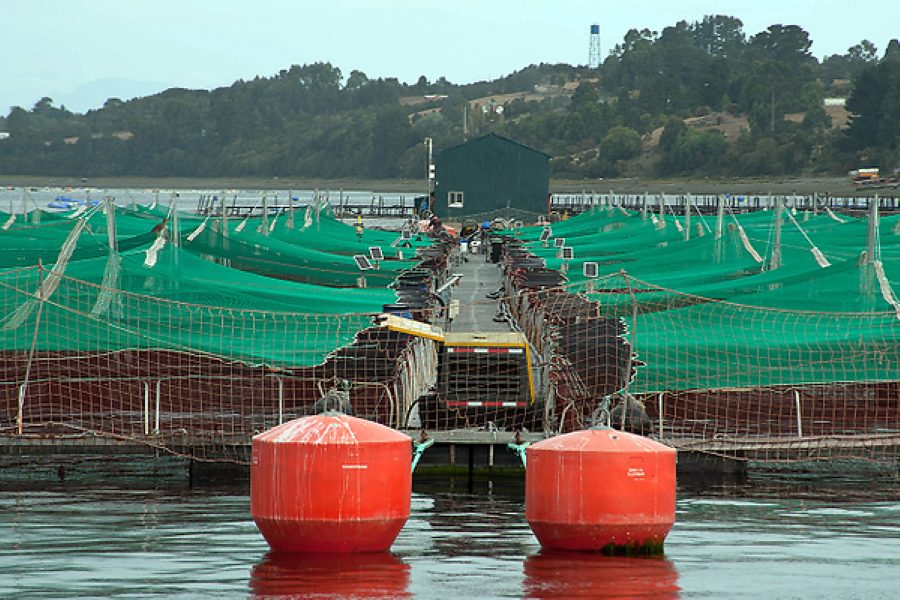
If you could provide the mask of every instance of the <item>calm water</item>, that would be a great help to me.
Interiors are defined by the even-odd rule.
[[[220,190],[153,190],[149,189],[43,188],[20,188],[8,189],[0,185],[0,210],[7,212],[23,212],[23,208],[28,211],[38,208],[49,210],[47,204],[59,196],[81,201],[101,200],[108,195],[114,197],[118,205],[123,206],[133,203],[148,205],[155,201],[166,207],[174,198],[178,209],[186,211],[196,210],[200,195],[226,198],[228,205],[261,206],[263,191],[253,190],[232,190],[224,192]],[[353,190],[342,191],[334,190],[320,190],[319,194],[326,195],[334,206],[342,201],[348,205],[366,207],[378,202],[380,197],[385,206],[402,205],[412,207],[416,193],[380,192]],[[289,198],[294,197],[296,203],[304,205],[312,201],[315,190],[266,190],[269,204],[287,204]]]
[[[680,489],[676,524],[667,541],[665,557],[652,559],[542,553],[525,522],[522,484],[480,489],[471,494],[441,485],[417,486],[410,519],[389,554],[342,557],[324,556],[280,559],[271,555],[249,516],[249,498],[244,490],[150,490],[62,488],[0,491],[0,597],[280,597],[543,598],[601,597],[778,598],[897,598],[900,593],[900,492],[895,481],[863,492],[858,484],[829,488],[789,485],[756,485],[699,492]]]

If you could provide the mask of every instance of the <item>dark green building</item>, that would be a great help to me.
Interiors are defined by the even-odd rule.
[[[443,219],[460,219],[473,216],[485,219],[500,216],[507,216],[532,219],[539,214],[546,214],[549,185],[549,155],[508,138],[491,133],[439,152],[435,157],[435,194],[432,211]]]

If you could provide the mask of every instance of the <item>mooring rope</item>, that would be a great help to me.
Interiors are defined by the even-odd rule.
[[[673,220],[676,228],[678,232],[683,232],[683,227],[681,223],[680,223],[674,210],[674,208],[670,207],[668,207],[673,216]]]
[[[66,218],[75,219],[81,216],[88,208],[86,205],[81,205],[71,214],[66,216]]]
[[[210,215],[206,215],[208,216],[186,237],[186,241],[193,242],[205,229],[210,218]]]
[[[811,248],[811,251],[816,261],[820,267],[825,268],[831,266],[831,264],[817,246],[813,242],[808,235],[800,225],[790,211],[786,211],[787,214],[790,220],[797,228],[809,244]]]
[[[116,225],[115,221],[116,211],[112,198],[108,196],[104,199],[104,210],[107,223],[107,242],[109,249],[109,256],[106,264],[99,294],[95,303],[89,315],[95,318],[107,313],[119,284],[121,265],[121,260],[117,251],[116,238]]]
[[[55,263],[47,277],[42,282],[30,299],[19,306],[4,322],[0,329],[6,330],[15,329],[21,326],[32,314],[38,301],[42,302],[48,300],[57,288],[62,276],[77,245],[77,241],[86,226],[87,219],[78,219],[75,225],[62,246]],[[44,267],[39,267],[42,271]]]
[[[846,220],[840,217],[834,213],[830,207],[826,206],[824,207],[829,217],[830,217],[834,220],[840,223],[846,223]]]
[[[261,199],[245,217],[235,228],[235,232],[241,232],[245,228],[248,221],[253,213],[256,209],[260,208],[262,203],[262,199]]]
[[[879,284],[882,295],[886,302],[892,305],[896,311],[898,320],[900,317],[900,303],[889,282],[885,274],[883,264],[880,260],[874,260],[873,262],[874,268]]]
[[[703,226],[706,230],[707,233],[712,233],[712,230],[708,224],[704,216],[701,212],[698,206],[688,203],[690,207],[691,205],[694,209],[701,221]]]
[[[146,255],[144,265],[151,268],[155,266],[158,260],[158,253],[166,245],[165,233],[165,229],[162,229],[153,243],[145,252]]]
[[[762,257],[755,249],[752,245],[744,229],[740,223],[736,218],[731,208],[726,206],[727,209],[736,226],[742,244],[747,251],[757,263],[762,263],[765,261]]]

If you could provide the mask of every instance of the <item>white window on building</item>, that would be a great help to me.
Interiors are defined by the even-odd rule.
[[[452,191],[448,193],[448,207],[453,208],[462,208],[464,204],[463,199],[464,195],[462,191]]]

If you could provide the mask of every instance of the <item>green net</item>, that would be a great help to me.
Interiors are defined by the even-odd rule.
[[[599,303],[601,316],[621,318],[629,327],[638,367],[629,389],[636,394],[672,390],[744,388],[846,382],[900,381],[900,309],[892,283],[900,280],[900,240],[897,216],[880,219],[876,262],[865,261],[868,225],[865,219],[784,214],[777,248],[774,211],[725,216],[720,239],[715,239],[715,216],[699,222],[695,214],[691,240],[685,240],[684,217],[645,218],[616,209],[595,211],[552,225],[552,237],[544,243],[538,241],[542,227],[526,228],[519,232],[528,249],[545,260],[549,268],[567,269],[571,290]],[[576,258],[564,261],[552,240],[562,236]],[[597,262],[598,278],[590,279],[583,276],[583,262]],[[777,264],[772,263],[773,255],[780,256]]]
[[[398,238],[398,233],[365,231],[359,241],[354,228],[320,214],[313,223],[292,228],[273,219],[266,228],[263,219],[230,220],[228,236],[222,235],[221,222],[156,208],[117,209],[113,222],[100,207],[75,213],[7,217],[8,227],[0,232],[0,285],[3,291],[0,309],[0,350],[73,353],[155,349],[207,354],[252,364],[288,368],[320,364],[330,352],[351,342],[359,331],[371,325],[371,316],[397,297],[388,287],[399,272],[413,265],[414,246],[430,242],[412,239],[405,259],[396,258],[399,249],[391,246]],[[386,259],[370,271],[361,272],[350,254],[366,254],[371,245],[383,248]],[[114,237],[117,251],[110,250],[110,239]],[[358,288],[361,276],[365,276],[365,289]]]
[[[371,324],[371,314],[379,312],[382,304],[393,302],[394,292],[386,289],[324,290],[316,286],[279,281],[219,266],[171,247],[161,250],[155,266],[147,267],[145,250],[128,251],[120,255],[117,289],[101,287],[107,266],[106,258],[72,262],[44,303],[33,295],[51,275],[46,269],[31,268],[0,273],[3,321],[0,325],[0,344],[4,350],[29,350],[68,352],[100,352],[133,349],[161,349],[205,353],[251,364],[264,364],[282,367],[302,366],[321,363],[329,352],[352,341],[356,333]]]
[[[55,262],[63,245],[82,220],[86,223],[73,241],[75,245],[71,255],[71,261],[107,256],[109,251],[106,217],[100,208],[93,208],[73,218],[59,214],[35,212],[27,215],[0,213],[0,220],[10,226],[0,230],[0,269],[31,266],[39,263],[48,264]],[[123,219],[121,225],[117,224],[116,238],[119,250],[126,250],[151,244],[158,235],[152,231],[157,221]]]
[[[6,215],[0,238],[0,433],[14,437],[35,435],[78,443],[98,437],[132,441],[207,460],[247,460],[247,442],[252,434],[314,410],[315,402],[339,382],[350,381],[355,414],[399,427],[409,407],[429,386],[437,357],[432,343],[375,327],[373,317],[398,298],[389,286],[398,274],[416,263],[415,248],[432,243],[426,239],[401,240],[399,233],[357,229],[337,221],[324,212],[289,223],[288,215],[223,220],[146,207],[108,210],[101,207],[58,214]],[[372,247],[381,249],[384,260],[371,259],[376,268],[361,272],[353,255],[369,254]]]
[[[292,224],[288,215],[275,214],[265,218],[225,218],[178,214],[177,219],[163,208],[131,210],[131,215],[141,218],[177,220],[180,244],[184,249],[233,268],[279,278],[319,285],[345,287],[358,285],[360,274],[354,255],[370,256],[370,248],[378,247],[385,259],[364,274],[367,286],[385,287],[394,281],[398,273],[415,265],[415,248],[432,243],[426,238],[401,240],[399,233],[364,229],[358,235],[354,226],[345,224],[324,213],[318,213],[313,217],[303,218],[303,213],[296,215]]]
[[[476,284],[473,297],[452,286],[443,292],[451,314],[456,300],[524,332],[530,339],[536,403],[518,406],[493,405],[476,396],[461,409],[433,405],[440,353],[434,342],[372,326],[372,316],[397,297],[388,284],[413,262],[414,251],[431,241],[341,223],[324,210],[242,218],[175,213],[163,207],[131,207],[106,216],[101,208],[74,213],[6,216],[0,242],[0,431],[41,434],[78,431],[133,440],[208,459],[248,460],[240,454],[251,434],[307,412],[337,381],[351,381],[351,399],[357,414],[398,428],[433,417],[435,429],[471,427],[564,431],[591,426],[601,400],[631,395],[644,405],[656,436],[680,448],[770,460],[865,456],[896,464],[897,396],[900,379],[900,304],[897,300],[899,218],[881,218],[870,257],[867,220],[842,216],[783,213],[780,232],[773,211],[713,217],[631,214],[616,208],[592,212],[551,225],[553,236],[543,245],[540,227],[516,230],[527,248],[569,276],[563,288],[515,287],[514,265],[502,271],[473,256],[451,256],[449,264]],[[377,246],[385,256],[378,269],[361,272],[353,258]],[[440,281],[448,266],[439,259],[417,274]],[[475,384],[486,376],[476,360],[460,380]],[[564,237],[575,258],[563,260],[553,240]],[[597,278],[582,275],[584,262],[597,262]],[[480,278],[486,270],[498,276],[489,286]],[[495,283],[509,296],[494,300]]]

